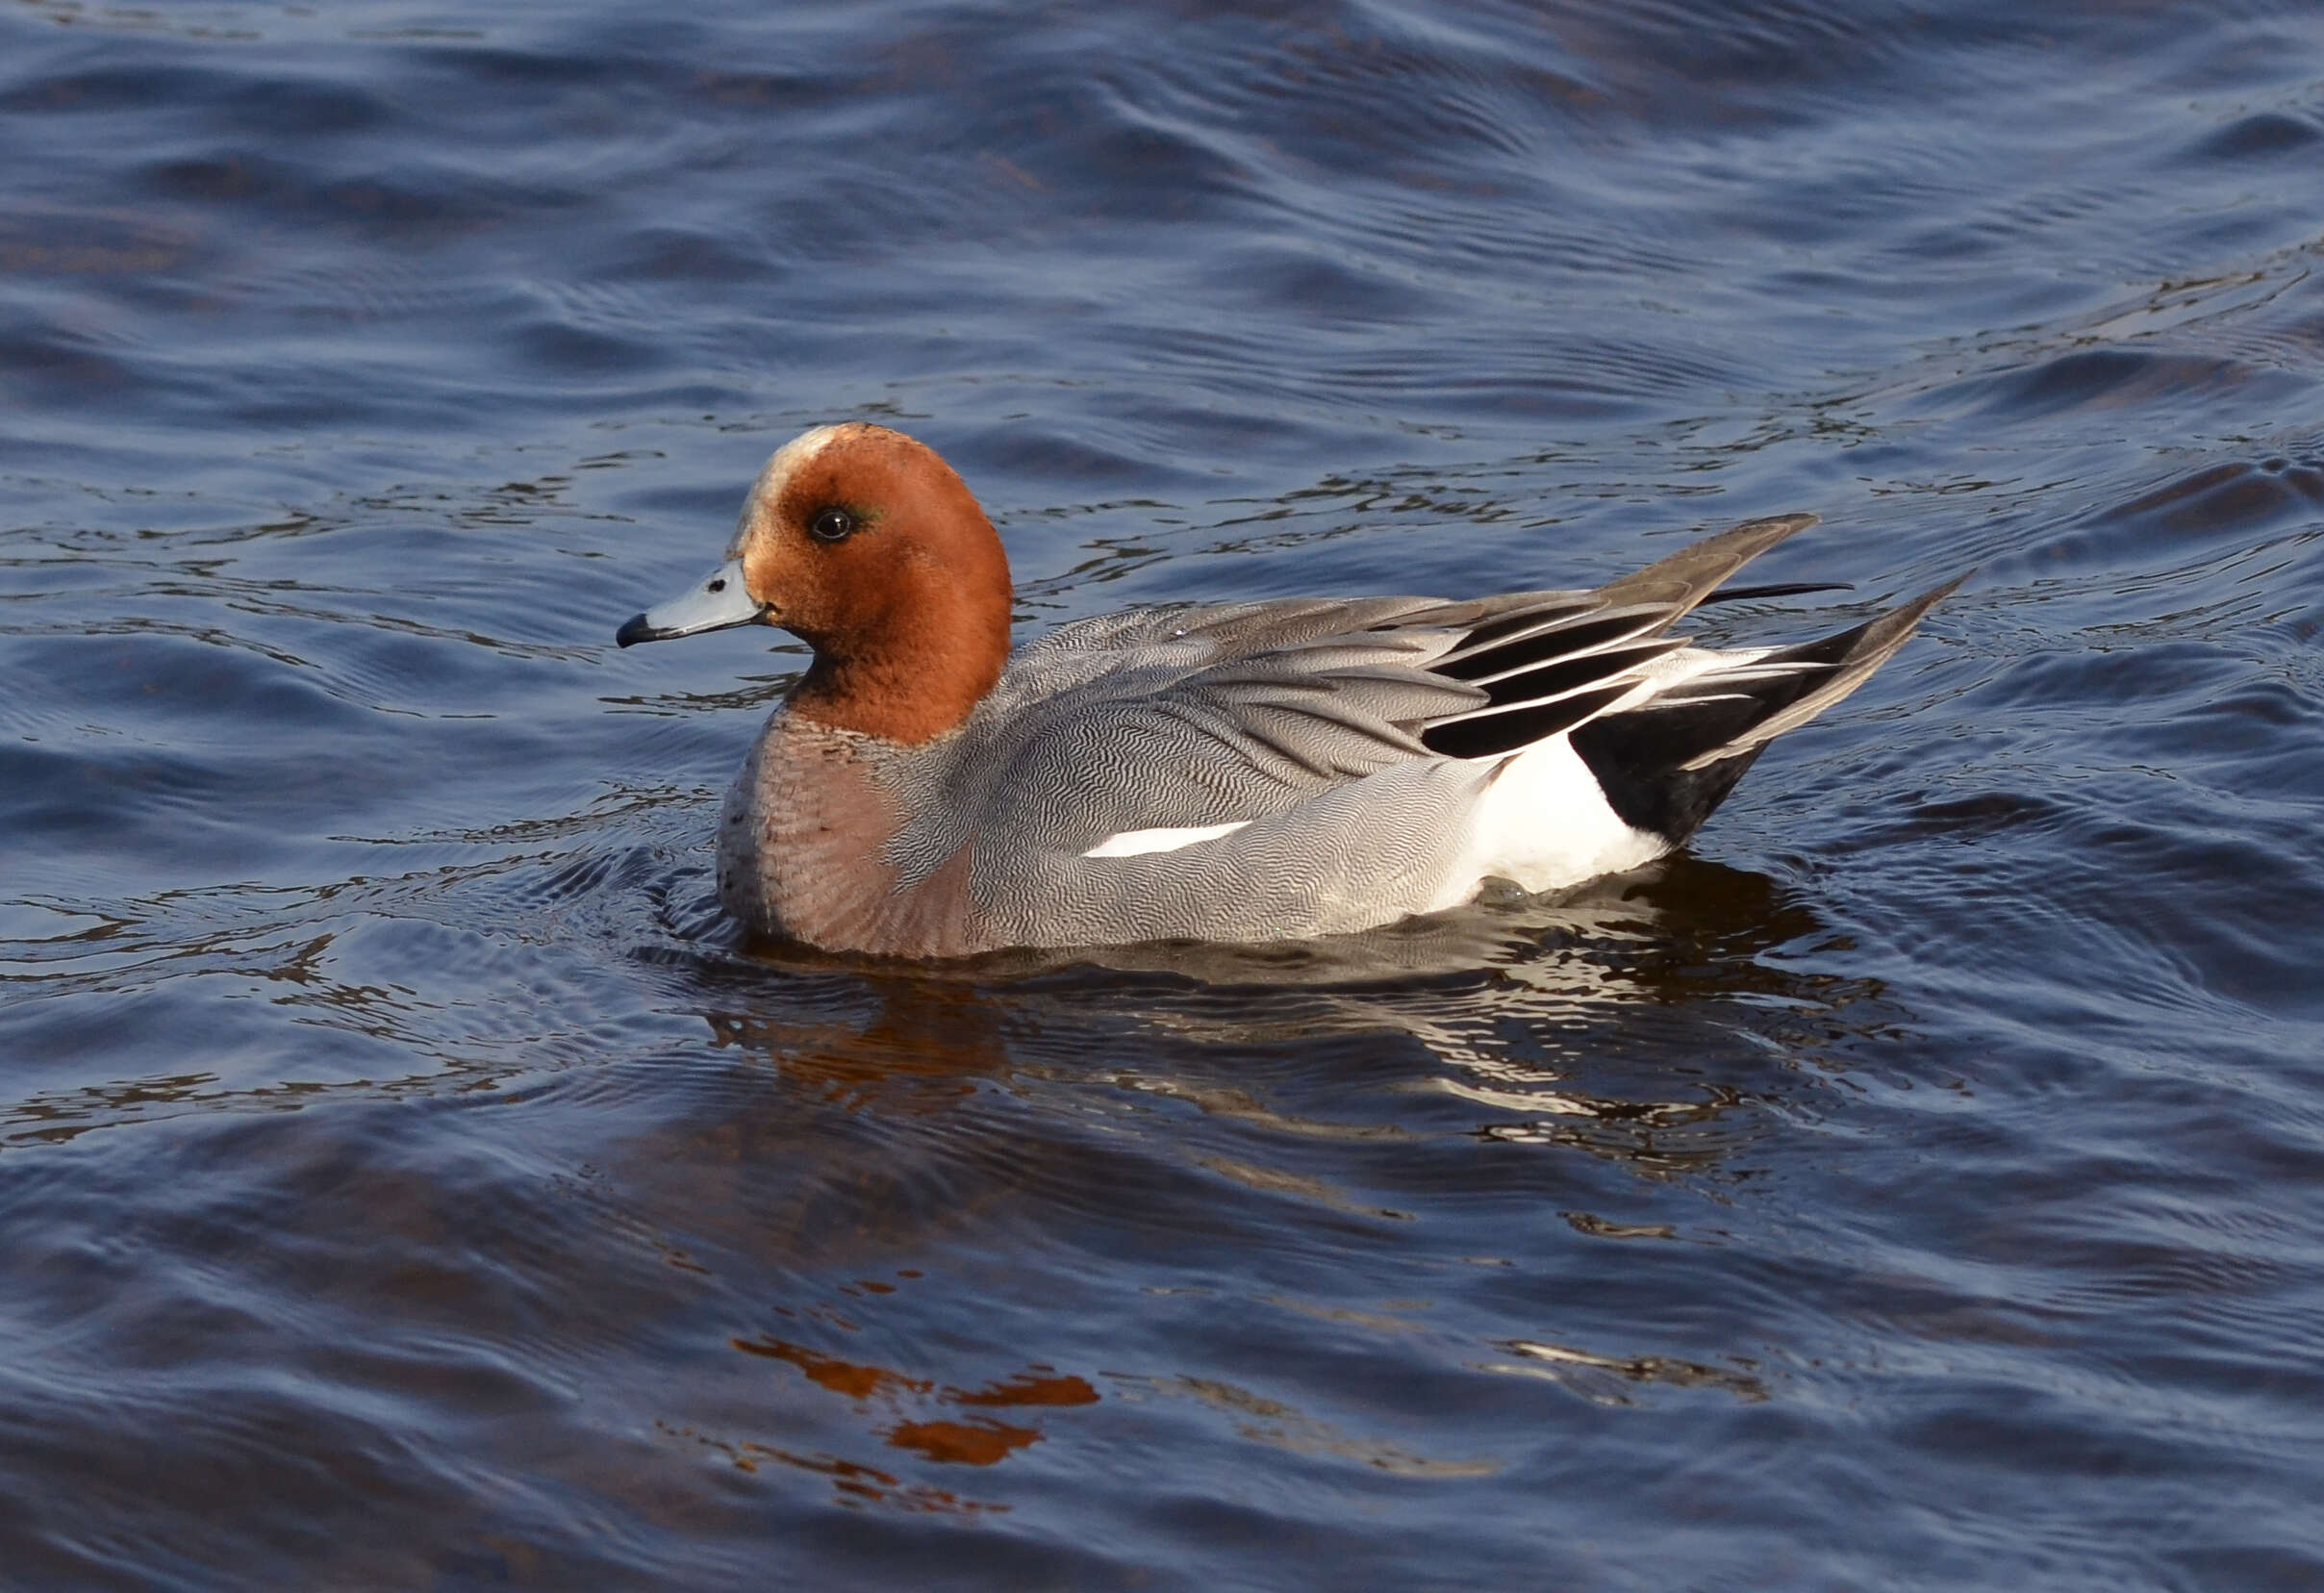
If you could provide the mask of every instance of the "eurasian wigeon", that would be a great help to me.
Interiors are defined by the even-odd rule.
[[[720,902],[751,929],[838,950],[918,958],[1174,939],[1260,941],[1358,930],[1470,901],[1489,879],[1541,893],[1645,863],[1685,841],[1774,737],[1843,699],[1895,651],[1950,584],[1841,634],[1787,647],[1712,652],[1663,633],[1758,553],[1815,521],[1805,514],[1740,523],[1599,590],[1525,592],[1454,602],[1417,596],[1295,599],[1137,610],[1068,623],[1011,653],[1012,587],[1003,545],[968,487],[935,451],[898,431],[853,422],[812,429],[775,452],[750,491],[725,562],[695,588],[620,626],[620,645],[758,622],[789,629],[813,646],[814,663],[767,722],[722,805],[717,856]]]

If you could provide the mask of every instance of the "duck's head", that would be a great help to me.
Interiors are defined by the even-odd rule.
[[[958,725],[997,680],[1008,652],[1012,592],[1005,555],[992,525],[962,480],[935,451],[902,433],[864,422],[812,429],[774,452],[745,503],[725,563],[686,592],[628,620],[616,635],[621,646],[753,623],[789,629],[815,648],[815,663],[791,697],[792,710],[826,724],[908,744],[924,742]]]

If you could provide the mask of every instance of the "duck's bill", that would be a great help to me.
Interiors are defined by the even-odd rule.
[[[686,592],[629,620],[617,632],[616,641],[622,648],[638,643],[673,639],[753,622],[761,618],[765,610],[746,591],[740,558],[728,561]]]

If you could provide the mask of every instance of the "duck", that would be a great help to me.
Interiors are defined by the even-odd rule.
[[[1478,597],[1336,596],[1151,606],[1071,621],[1012,647],[1013,588],[1003,542],[962,477],[925,442],[876,423],[812,428],[774,451],[748,492],[724,560],[701,582],[619,625],[619,647],[754,624],[784,628],[809,645],[813,661],[765,723],[723,800],[717,826],[718,899],[751,933],[846,954],[921,960],[1175,941],[1260,943],[1348,934],[1461,906],[1492,888],[1540,895],[1641,866],[1685,844],[1771,742],[1846,698],[1892,656],[1958,579],[1835,635],[1789,645],[1713,650],[1669,629],[1756,557],[1817,521],[1806,514],[1745,520],[1597,589],[1523,591]]]

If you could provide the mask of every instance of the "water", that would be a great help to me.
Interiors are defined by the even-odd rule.
[[[1573,1588],[2311,1588],[2324,1584],[2324,13],[2311,6],[1143,4],[269,8],[19,0],[0,24],[0,1517],[7,1587],[1528,1586]],[[1715,638],[1804,638],[1974,567],[1976,577],[1861,694],[1772,749],[1685,856],[1555,903],[1491,906],[1341,945],[909,970],[743,946],[718,917],[706,847],[719,792],[801,654],[751,633],[617,653],[613,626],[704,566],[764,454],[805,424],[853,415],[907,426],[955,461],[1004,529],[1027,630],[1141,600],[1579,584],[1746,515],[1824,514],[1756,574],[1855,588],[1708,612]]]

